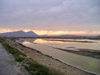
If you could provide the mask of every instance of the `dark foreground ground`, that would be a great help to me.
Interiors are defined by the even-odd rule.
[[[20,65],[16,62],[10,54],[9,55],[0,43],[0,75],[25,75],[25,72],[22,72],[21,69]]]

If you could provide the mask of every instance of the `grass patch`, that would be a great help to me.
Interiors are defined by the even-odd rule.
[[[25,59],[25,54],[24,54],[19,51],[15,49],[10,46],[8,46],[10,45],[6,43],[2,43],[4,47],[7,51],[13,55],[16,61],[21,62]]]
[[[13,48],[7,43],[6,43],[5,39],[0,37],[0,41],[8,53],[12,54],[17,62],[21,62],[25,59],[26,55],[19,51],[14,48]]]
[[[20,62],[18,63],[22,62],[22,66],[24,66],[27,71],[28,71],[30,75],[63,75],[63,74],[53,69],[49,69],[49,68],[36,62],[37,61],[33,61],[31,58],[27,58],[25,54],[24,54],[18,50],[14,48],[11,47],[5,40],[5,39],[0,37],[0,43],[2,43],[2,44],[7,51],[8,52],[12,54],[17,62]]]
[[[25,63],[24,68],[25,66],[26,71],[27,69],[31,75],[63,75],[61,73],[53,69],[49,69],[49,68],[36,62],[37,61],[33,61],[30,57],[30,59],[28,59],[24,61]]]

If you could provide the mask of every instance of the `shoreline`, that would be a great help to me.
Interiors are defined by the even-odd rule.
[[[69,63],[67,63],[62,60],[57,59],[53,57],[43,53],[33,48],[28,47],[23,45],[24,44],[18,43],[21,45],[27,48],[34,50],[36,50],[36,52],[37,52],[50,58],[57,61],[62,63],[66,65],[67,66],[71,66],[78,69],[92,74],[93,75],[100,75],[97,73],[93,72],[83,69],[80,67],[73,65]],[[89,56],[87,55],[82,55],[85,56]],[[79,53],[75,53],[73,54],[77,54]],[[98,59],[100,59],[100,58],[96,58]],[[81,55],[83,54],[78,54]],[[90,55],[89,57],[91,57]],[[97,57],[93,57],[95,58]]]
[[[53,48],[67,52],[80,55],[86,56],[98,59],[100,59],[100,51],[98,50],[86,49],[78,49],[75,51],[76,50],[71,50],[59,48],[53,47]]]
[[[65,63],[62,61],[55,58],[51,56],[49,56],[45,54],[41,53],[43,52],[38,51],[35,49],[27,47],[21,44],[11,40],[12,39],[7,39],[8,44],[13,47],[24,53],[29,57],[41,64],[46,65],[48,67],[56,69],[61,71],[62,72],[66,73],[64,74],[67,75],[65,74],[72,75],[96,75],[96,73],[86,71],[86,70],[81,69],[78,67],[76,67],[70,64],[66,63]],[[34,57],[36,58],[33,58]]]

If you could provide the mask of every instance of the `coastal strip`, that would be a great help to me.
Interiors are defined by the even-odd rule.
[[[12,47],[22,52],[22,53],[26,54],[26,56],[32,59],[40,64],[44,65],[50,68],[52,68],[63,73],[65,74],[63,75],[95,75],[97,74],[90,73],[82,70],[78,68],[72,66],[68,64],[66,64],[57,59],[54,58],[50,56],[46,55],[35,49],[30,48],[23,45],[14,41],[15,40],[7,39],[6,42]]]
[[[19,63],[20,66],[25,70],[26,69],[26,70],[25,72],[24,70],[24,75],[65,75],[64,74],[60,72],[53,69],[47,67],[43,65],[38,63],[32,59],[27,56],[25,56],[27,55],[18,50],[12,47],[7,43],[6,39],[2,38],[0,38],[0,42],[4,47],[6,51],[10,54],[12,55],[10,56],[13,56],[16,61],[14,62]],[[0,75],[2,75],[1,73],[3,72],[2,69],[3,69],[1,66],[0,74]],[[16,74],[17,72],[16,70],[15,74],[11,73],[13,74],[10,74],[10,75],[14,74],[12,75],[16,75]],[[4,75],[9,75],[9,73],[11,72],[8,72],[8,74],[3,74]],[[7,61],[6,64],[5,63],[5,61],[3,65],[5,65],[7,64]],[[23,74],[17,74],[18,75],[23,75]],[[5,71],[6,71],[5,67],[4,70]],[[10,66],[9,68],[11,68]],[[12,69],[14,69],[13,67]]]

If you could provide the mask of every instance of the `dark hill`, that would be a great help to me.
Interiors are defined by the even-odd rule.
[[[36,37],[39,36],[35,33],[31,31],[27,32],[21,31],[18,31],[14,32],[9,32],[0,34],[1,37]]]

